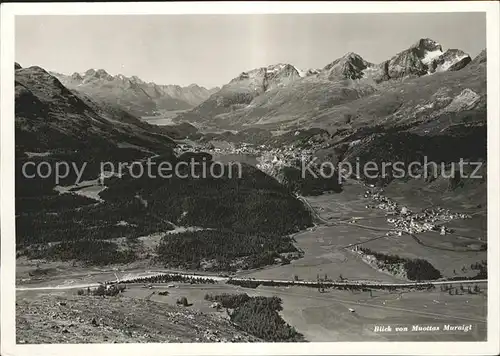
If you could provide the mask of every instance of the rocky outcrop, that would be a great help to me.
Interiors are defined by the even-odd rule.
[[[481,100],[481,96],[472,90],[466,87],[460,94],[453,98],[451,102],[445,109],[446,112],[456,112],[468,110],[474,108],[477,103]]]
[[[463,68],[472,61],[471,60],[470,56],[464,52],[458,49],[450,49],[432,61],[429,66],[429,70],[432,72],[450,71],[454,71],[459,70]]]

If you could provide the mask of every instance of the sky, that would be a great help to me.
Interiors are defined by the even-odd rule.
[[[194,83],[208,87],[221,86],[244,71],[277,63],[290,63],[301,69],[321,68],[348,52],[356,52],[369,62],[380,63],[412,45],[420,38],[430,38],[440,43],[444,50],[452,48],[461,49],[473,57],[486,47],[486,22],[484,13],[423,13],[359,14],[290,14],[268,15],[144,15],[16,16],[16,61],[24,67],[37,65],[46,69],[66,74],[85,71],[90,68],[104,69],[112,75],[122,74],[128,76],[136,75],[141,79],[159,84],[176,84],[184,86]]]

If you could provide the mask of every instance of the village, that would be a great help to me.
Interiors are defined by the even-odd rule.
[[[198,142],[194,143],[184,142],[179,142],[177,146],[174,148],[174,152],[178,155],[187,152],[204,152],[209,153],[213,155],[250,155],[257,156],[261,155],[263,151],[267,151],[267,146],[264,145],[256,146],[247,143],[220,145],[216,146],[212,143],[202,143]]]
[[[259,163],[256,167],[265,172],[272,172],[275,167],[286,167],[284,166],[299,168],[303,164],[307,165],[308,162],[312,160],[313,156],[313,151],[305,150],[299,151],[290,146],[282,148],[274,148],[269,150],[264,154],[258,158]]]
[[[363,197],[373,200],[375,204],[366,205],[367,209],[377,208],[387,212],[387,222],[393,226],[394,230],[388,232],[387,235],[391,236],[395,235],[400,236],[404,233],[413,234],[421,233],[427,231],[434,231],[439,232],[442,236],[453,232],[454,231],[443,224],[452,220],[461,219],[468,219],[472,217],[468,214],[462,213],[453,213],[446,209],[438,207],[424,209],[422,212],[418,213],[413,212],[405,206],[402,206],[396,202],[378,192],[374,192],[367,190]]]
[[[255,157],[257,161],[256,167],[260,170],[268,174],[272,174],[277,169],[285,166],[298,168],[303,164],[308,164],[313,158],[314,149],[298,149],[292,145],[280,147],[273,147],[266,145],[254,145],[247,143],[231,143],[216,145],[212,143],[202,144],[198,143],[194,144],[184,142],[179,144],[174,150],[178,156],[187,152],[205,152],[210,154],[215,157],[220,157],[225,155],[230,156],[236,155],[241,156],[245,155],[251,157]]]

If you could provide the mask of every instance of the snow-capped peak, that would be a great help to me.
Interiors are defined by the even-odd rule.
[[[410,48],[417,51],[417,55],[420,59],[423,64],[429,67],[431,63],[444,53],[441,45],[437,42],[431,39],[426,38],[421,39],[414,45]]]
[[[424,56],[421,60],[423,64],[428,65],[434,60],[436,59],[443,54],[443,51],[440,49],[435,49],[437,50],[430,51],[426,51],[424,52]]]

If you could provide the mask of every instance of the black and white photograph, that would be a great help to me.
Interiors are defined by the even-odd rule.
[[[2,244],[2,355],[44,354],[39,344],[66,345],[64,354],[87,354],[85,345],[128,344],[120,350],[146,353],[148,345],[173,344],[168,354],[321,354],[343,352],[382,353],[386,346],[399,354],[466,353],[496,354],[498,350],[498,137],[498,2],[415,3],[413,8],[393,3],[313,3],[309,12],[307,2],[287,3],[173,3],[147,11],[152,3],[78,4],[39,4],[39,14],[28,5],[2,6],[1,232]]]

